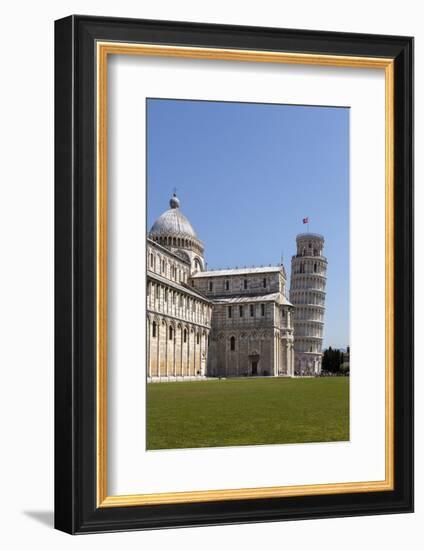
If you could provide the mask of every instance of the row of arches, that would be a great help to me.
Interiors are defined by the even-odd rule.
[[[209,324],[211,320],[211,307],[197,299],[177,290],[156,282],[148,281],[147,288],[147,305],[148,309],[200,324]]]
[[[322,348],[322,344],[321,340],[313,341],[309,341],[308,339],[302,340],[295,339],[295,351],[298,353],[314,353],[321,354]]]
[[[206,369],[209,344],[209,330],[192,324],[175,322],[160,316],[147,316],[147,344],[148,366],[148,378],[171,377],[201,377],[206,375]]]
[[[164,255],[153,251],[150,249],[148,252],[148,256],[147,261],[149,270],[161,275],[164,277],[174,281],[187,283],[189,272],[189,267],[179,263],[178,261],[173,261]]]
[[[295,376],[315,376],[320,374],[321,370],[321,358],[317,357],[312,358],[295,358]]]
[[[317,309],[312,307],[298,306],[295,311],[295,321],[310,321],[323,322],[324,318],[324,310],[321,308]]]
[[[305,291],[294,288],[292,288],[290,292],[291,301],[295,306],[302,305],[311,305],[315,306],[324,307],[325,305],[325,292],[317,289]]]
[[[313,324],[306,323],[302,321],[301,323],[295,323],[294,333],[296,340],[302,337],[311,338],[315,338],[322,339],[323,335],[323,328],[321,325]]]
[[[316,273],[324,276],[326,272],[326,267],[324,262],[301,261],[297,263],[294,272],[298,274],[311,273]]]
[[[171,236],[153,236],[153,240],[163,246],[172,246],[177,247],[190,248],[191,240],[187,238]]]
[[[321,256],[321,251],[317,248],[312,248],[312,244],[311,246],[310,244],[308,248],[306,247],[301,248],[300,253],[297,255],[300,256]]]
[[[314,238],[313,240],[309,240],[305,238],[298,239],[297,240],[297,256],[321,256],[324,242],[322,238]]]
[[[313,274],[309,274],[305,277],[299,278],[295,276],[291,281],[291,287],[290,291],[303,289],[308,290],[319,290],[324,292],[326,287],[326,282],[325,278],[320,277]]]
[[[154,235],[156,236],[152,236],[152,240],[163,246],[173,247],[178,248],[184,248],[190,250],[194,250],[200,253],[203,253],[203,249],[199,242],[193,239],[185,237],[167,236],[158,236]]]

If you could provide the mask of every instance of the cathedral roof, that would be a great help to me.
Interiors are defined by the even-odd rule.
[[[268,294],[249,296],[241,295],[237,296],[223,297],[212,298],[213,303],[218,303],[235,304],[242,303],[265,302],[277,302],[281,305],[285,305],[292,306],[293,304],[287,300],[287,299],[283,294],[278,292]]]
[[[158,236],[173,236],[178,237],[193,238],[197,239],[197,236],[191,224],[181,211],[180,208],[180,202],[175,193],[174,193],[170,200],[170,208],[162,214],[159,217],[154,223],[149,233],[149,237]]]
[[[191,276],[194,278],[198,278],[218,276],[245,275],[251,274],[272,273],[280,272],[283,268],[282,264],[277,266],[268,266],[245,268],[223,269],[212,270],[208,271],[198,272]]]

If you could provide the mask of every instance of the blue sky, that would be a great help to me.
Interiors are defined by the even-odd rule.
[[[174,186],[181,201],[181,209],[191,222],[198,236],[204,243],[208,268],[237,267],[278,264],[283,253],[286,270],[289,277],[291,257],[296,251],[295,239],[297,234],[306,231],[301,219],[309,215],[310,231],[324,235],[328,269],[324,346],[343,347],[349,344],[349,108],[176,100],[148,99],[147,104],[147,145],[148,227],[167,208]]]

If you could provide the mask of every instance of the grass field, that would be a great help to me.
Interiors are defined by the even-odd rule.
[[[147,450],[165,449],[290,443],[344,441],[349,439],[349,378],[311,378],[301,379],[279,378],[262,378],[164,383],[147,384]]]

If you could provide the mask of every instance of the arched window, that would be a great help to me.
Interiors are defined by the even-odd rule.
[[[235,338],[233,335],[230,339],[230,350],[233,351],[235,350]]]
[[[183,336],[183,342],[186,343],[187,341],[187,331],[188,330],[184,329]]]
[[[201,334],[197,333],[196,340],[197,345],[199,345],[200,341],[200,335]]]
[[[162,262],[162,271],[164,274],[165,270],[165,264],[166,266],[165,261],[164,259]]]
[[[155,338],[156,338],[157,325],[155,321],[153,321],[152,326],[152,337]]]
[[[152,253],[150,256],[150,266],[153,267],[154,265],[154,257]]]
[[[318,264],[314,263],[314,273],[317,273],[317,265]]]
[[[169,340],[172,340],[173,338],[173,327],[171,326],[169,326]]]

